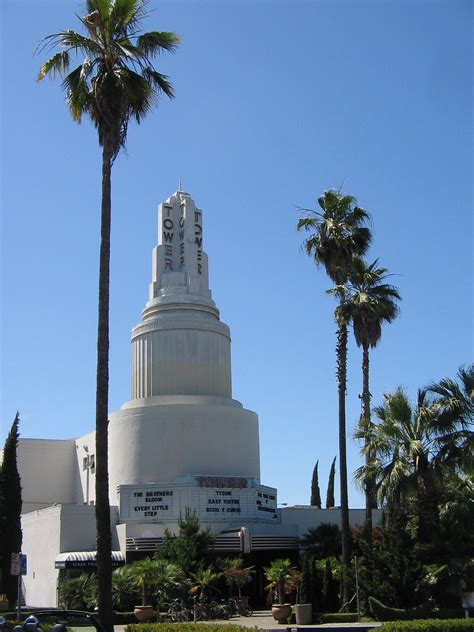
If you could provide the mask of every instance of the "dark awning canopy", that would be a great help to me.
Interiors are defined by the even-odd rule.
[[[96,551],[83,551],[81,552],[66,552],[58,555],[55,560],[55,569],[80,568],[96,568],[97,564],[96,557]],[[125,555],[120,551],[112,551],[112,566],[117,567],[125,564]]]

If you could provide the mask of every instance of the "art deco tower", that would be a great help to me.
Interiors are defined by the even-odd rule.
[[[153,251],[152,277],[148,301],[142,313],[142,321],[132,330],[132,399],[121,407],[121,411],[110,415],[110,481],[111,503],[117,503],[117,485],[172,482],[187,476],[247,477],[260,482],[258,418],[254,412],[244,409],[240,403],[232,399],[230,337],[229,327],[219,320],[219,312],[211,297],[208,280],[208,260],[203,248],[203,215],[186,192],[178,191],[158,207],[158,244]]]

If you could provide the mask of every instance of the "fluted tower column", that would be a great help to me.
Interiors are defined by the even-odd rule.
[[[149,300],[143,312],[142,321],[132,332],[132,400],[164,395],[202,395],[231,398],[230,332],[228,327],[219,321],[219,312],[211,298],[208,281],[208,265],[207,256],[203,250],[203,222],[202,213],[186,193],[178,192],[158,207],[158,245],[154,248],[152,258],[152,280],[149,290]]]

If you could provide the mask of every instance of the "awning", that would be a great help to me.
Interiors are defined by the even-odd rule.
[[[82,551],[80,552],[66,552],[58,555],[55,560],[55,569],[76,568],[96,568],[97,564],[96,557],[96,551]],[[112,566],[115,567],[120,566],[125,564],[125,555],[120,551],[112,551],[111,555],[112,559]]]

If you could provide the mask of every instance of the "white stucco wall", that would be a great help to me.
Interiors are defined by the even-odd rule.
[[[24,589],[25,601],[28,606],[43,607],[55,607],[57,603],[57,583],[59,571],[55,567],[55,560],[60,553],[75,551],[96,551],[96,536],[95,507],[86,505],[67,504],[54,506],[22,515],[23,543],[21,552],[26,553],[28,562],[28,572],[24,579]],[[111,507],[112,550],[118,550],[119,542],[115,526],[118,518],[117,507]]]
[[[52,505],[56,503],[70,503],[75,502],[75,468],[76,452],[74,439],[60,440],[20,438],[18,445],[17,458],[22,487],[23,513]]]
[[[256,414],[243,408],[237,401],[220,398],[169,396],[161,398],[147,398],[153,405],[124,408],[120,412],[109,415],[109,474],[111,503],[116,504],[116,487],[120,484],[134,484],[150,482],[173,482],[176,478],[191,475],[243,476],[260,480],[258,419]]]
[[[299,538],[303,537],[310,528],[314,528],[323,523],[337,524],[340,528],[341,513],[340,508],[320,509],[310,506],[292,506],[280,509],[280,519],[282,526],[297,526]],[[365,520],[365,509],[349,509],[349,523],[351,527],[362,526]],[[380,524],[382,517],[382,509],[373,510],[373,522],[374,526]]]
[[[87,468],[84,467],[84,460],[91,457],[95,459],[95,431],[76,439],[76,450],[74,466],[76,474],[75,479],[75,501],[79,504],[90,504],[95,502],[95,468],[90,467],[90,461]]]
[[[42,510],[24,514],[22,518],[23,540],[22,551],[27,554],[28,568],[28,573],[24,578],[24,593],[26,604],[30,606],[56,607],[57,603],[56,589],[57,585],[58,572],[54,567],[55,560],[60,551],[61,527],[61,506],[53,506]]]

